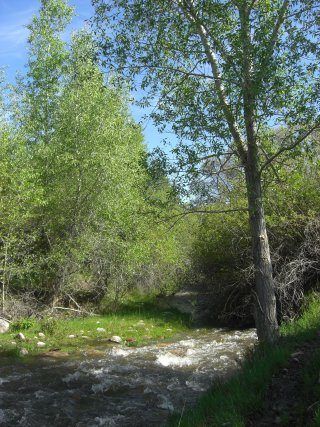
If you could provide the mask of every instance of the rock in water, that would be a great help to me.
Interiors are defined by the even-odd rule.
[[[69,353],[58,350],[49,350],[49,352],[44,353],[43,352],[42,357],[61,358],[64,358],[70,355],[69,354]]]
[[[23,341],[27,340],[26,339],[23,333],[19,332],[21,333],[19,333],[14,337],[17,339]]]
[[[117,336],[112,336],[110,339],[111,342],[117,343],[121,343],[122,341],[121,337]]]
[[[10,324],[5,320],[0,318],[0,333],[3,334],[1,333],[5,333],[9,330]]]

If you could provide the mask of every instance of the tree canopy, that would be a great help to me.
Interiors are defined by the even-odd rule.
[[[318,27],[319,5],[314,1],[265,0],[261,1],[249,0],[240,1],[200,0],[151,1],[133,0],[94,0],[96,29],[105,66],[131,81],[133,85],[148,91],[143,104],[157,103],[151,115],[160,128],[165,128],[168,122],[181,139],[181,143],[173,152],[178,155],[180,166],[192,163],[189,171],[193,172],[196,164],[204,159],[228,156],[226,160],[236,157],[243,171],[246,184],[256,287],[254,293],[256,305],[256,324],[259,337],[271,341],[277,338],[276,307],[270,255],[263,203],[262,181],[264,173],[278,156],[289,152],[305,141],[319,125],[319,70]],[[271,128],[283,128],[280,144],[267,144]],[[191,143],[183,143],[185,138]]]

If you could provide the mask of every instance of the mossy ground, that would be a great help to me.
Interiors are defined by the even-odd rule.
[[[130,299],[114,313],[89,317],[58,318],[46,317],[41,320],[32,319],[26,319],[12,324],[9,332],[0,335],[0,362],[13,357],[19,358],[22,347],[28,351],[28,357],[22,357],[25,361],[35,356],[54,350],[75,354],[96,349],[103,346],[107,346],[109,338],[115,335],[122,337],[124,345],[131,346],[141,346],[156,342],[168,341],[176,335],[189,329],[190,322],[189,317],[173,310],[161,310],[156,304],[154,299],[136,298]],[[23,341],[16,338],[18,332],[22,332],[27,340]],[[45,347],[41,348],[37,347],[37,341],[45,342]],[[39,333],[43,333],[45,337],[39,337]],[[98,327],[104,329],[99,331]]]

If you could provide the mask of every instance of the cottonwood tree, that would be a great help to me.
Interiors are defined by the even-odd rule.
[[[273,161],[306,141],[313,131],[319,127],[318,100],[319,57],[316,42],[319,17],[319,2],[310,0],[92,0],[95,7],[95,25],[105,65],[131,81],[135,85],[147,91],[143,102],[146,107],[151,105],[150,99],[156,100],[157,104],[151,115],[162,130],[170,123],[174,132],[183,140],[187,140],[192,143],[182,143],[174,150],[179,156],[192,161],[192,167],[203,158],[225,156],[226,152],[237,158],[242,168],[247,191],[248,209],[252,241],[252,253],[255,272],[255,320],[259,339],[273,342],[278,336],[275,293],[263,202],[262,185],[264,175],[270,172]],[[283,128],[281,143],[275,151],[263,143],[267,127]]]

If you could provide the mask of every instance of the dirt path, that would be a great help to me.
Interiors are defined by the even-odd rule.
[[[290,362],[287,368],[282,369],[273,376],[272,381],[268,388],[267,394],[260,410],[252,414],[246,424],[246,427],[270,427],[274,426],[291,427],[303,427],[308,425],[308,421],[312,418],[312,401],[305,408],[305,399],[303,395],[303,370],[306,363],[314,351],[320,348],[320,337],[318,336],[316,340],[304,344],[298,348],[292,353]]]

